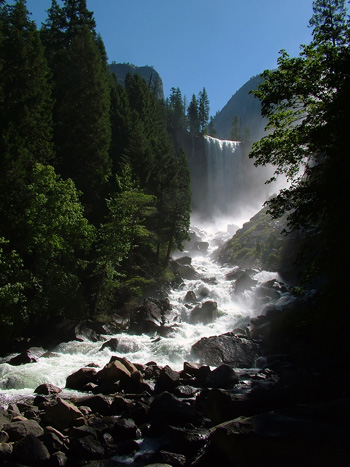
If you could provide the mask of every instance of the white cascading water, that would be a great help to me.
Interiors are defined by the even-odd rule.
[[[227,232],[213,233],[208,229],[200,231],[201,239],[209,243],[209,250],[201,256],[195,255],[192,260],[192,265],[201,277],[195,280],[184,280],[180,287],[172,290],[169,297],[173,308],[181,318],[174,328],[174,334],[168,337],[141,335],[132,335],[125,333],[114,336],[118,338],[117,353],[135,363],[146,363],[153,360],[160,365],[168,365],[175,369],[182,369],[184,361],[196,361],[191,352],[192,345],[203,337],[222,334],[231,331],[236,327],[243,326],[248,323],[251,317],[258,314],[259,310],[253,307],[253,291],[246,292],[238,298],[233,292],[232,282],[226,279],[225,275],[232,270],[232,265],[221,267],[211,259],[211,254],[218,245],[218,238],[225,241],[230,237]],[[104,341],[99,342],[83,341],[85,342],[73,341],[61,344],[46,356],[41,356],[36,363],[14,366],[7,363],[11,356],[0,360],[0,406],[12,400],[33,395],[33,390],[42,383],[52,383],[64,389],[66,377],[84,366],[93,363],[103,367],[114,353],[108,349],[100,350]],[[209,149],[208,164],[208,173],[213,176],[208,181],[209,196],[213,198],[212,205],[232,223],[242,223],[242,218],[238,219],[232,214],[225,200],[232,195],[223,189],[226,184],[222,177],[237,184],[235,189],[237,194],[244,188],[243,165],[238,142],[220,141],[207,136]],[[203,302],[209,300],[217,301],[219,316],[212,324],[193,324],[189,322],[190,311],[185,302],[185,295],[190,290],[194,291],[197,297]],[[277,273],[257,272],[254,277],[258,282],[256,287],[269,280],[278,277]],[[251,213],[249,212],[244,220],[248,220]],[[105,336],[106,341],[113,336]],[[217,156],[213,158],[213,150]],[[225,205],[225,211],[221,208]]]

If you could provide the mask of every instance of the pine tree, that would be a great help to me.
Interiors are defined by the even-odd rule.
[[[232,120],[232,127],[230,135],[230,139],[234,141],[240,141],[242,138],[241,126],[240,122],[240,118],[236,115],[235,115]]]
[[[348,310],[347,298],[341,291],[346,289],[340,285],[343,275],[337,273],[347,267],[343,250],[347,240],[347,231],[344,225],[344,213],[347,208],[347,189],[350,170],[348,152],[348,103],[350,99],[350,87],[349,26],[344,13],[344,2],[337,0],[318,0],[313,3],[314,13],[310,23],[314,26],[312,43],[303,47],[299,57],[291,59],[284,50],[279,58],[277,70],[263,72],[264,82],[254,94],[262,100],[262,114],[269,119],[268,128],[271,132],[254,145],[251,156],[256,158],[256,166],[271,163],[276,167],[275,175],[285,174],[291,182],[290,187],[283,190],[268,203],[270,213],[277,218],[287,211],[289,230],[303,230],[309,248],[302,249],[303,259],[308,266],[304,266],[305,279],[310,286],[310,277],[322,277],[322,282],[328,281],[328,286],[323,288],[322,302],[327,306],[334,307],[334,301],[339,300],[337,312]]]
[[[209,119],[209,113],[210,109],[209,105],[209,101],[207,93],[205,87],[204,87],[202,91],[199,92],[198,101],[198,112],[199,124],[200,132],[203,133],[206,131]]]
[[[198,106],[197,98],[196,97],[193,93],[192,98],[187,111],[187,115],[189,130],[192,135],[198,135],[200,131],[199,113]]]
[[[71,177],[83,194],[83,201],[89,215],[95,222],[99,222],[99,215],[104,202],[106,184],[111,171],[111,162],[109,156],[111,131],[110,122],[110,78],[101,43],[96,36],[94,30],[95,24],[92,13],[87,10],[86,0],[65,0],[64,8],[60,10],[54,0],[43,33],[46,42],[46,49],[53,70],[55,95],[54,124],[54,137],[57,155],[57,170],[65,177]],[[58,37],[51,45],[50,37]]]

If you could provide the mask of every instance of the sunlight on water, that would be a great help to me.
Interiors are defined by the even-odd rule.
[[[253,292],[245,292],[239,298],[233,294],[233,282],[225,278],[226,274],[232,270],[232,266],[221,267],[212,260],[210,255],[218,245],[217,239],[224,240],[230,236],[225,232],[216,232],[216,225],[206,230],[197,229],[203,240],[210,244],[207,256],[193,256],[192,265],[199,274],[199,278],[194,280],[184,280],[180,287],[171,291],[169,297],[172,306],[181,318],[181,322],[174,325],[172,337],[167,337],[140,335],[133,335],[122,333],[115,336],[106,336],[106,340],[112,337],[117,337],[118,341],[117,354],[124,356],[134,363],[146,363],[153,360],[162,366],[167,364],[176,370],[182,369],[184,361],[194,361],[194,357],[191,352],[192,345],[203,337],[222,334],[231,331],[238,326],[243,326],[248,323],[249,319],[257,313],[253,306]],[[67,376],[81,368],[92,363],[101,368],[109,361],[112,355],[116,353],[107,348],[100,350],[104,341],[94,342],[87,341],[81,342],[74,341],[59,344],[47,357],[40,357],[38,362],[19,366],[12,366],[7,363],[5,358],[0,364],[0,387],[3,397],[18,397],[18,393],[24,395],[31,394],[36,387],[43,383],[52,383],[64,389]],[[218,317],[214,322],[207,324],[190,324],[191,308],[207,301],[217,301]],[[276,273],[257,271],[253,278],[260,284],[269,280],[279,278]],[[197,303],[189,305],[184,301],[187,291],[193,291],[198,299]]]

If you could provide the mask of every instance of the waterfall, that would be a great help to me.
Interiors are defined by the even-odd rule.
[[[247,220],[258,211],[266,200],[273,192],[268,191],[265,181],[272,176],[272,167],[255,167],[253,162],[248,156],[251,146],[246,143],[242,143],[238,141],[222,140],[205,135],[201,144],[197,142],[194,154],[188,158],[191,172],[191,186],[193,197],[193,211],[194,217],[206,221],[223,218],[229,223],[233,222],[240,223]]]
[[[244,161],[241,143],[237,141],[221,140],[209,136],[205,136],[205,152],[207,168],[207,185],[206,202],[208,210],[212,211],[216,216],[229,213],[234,214],[236,210],[235,206],[238,207],[242,201],[244,190]]]

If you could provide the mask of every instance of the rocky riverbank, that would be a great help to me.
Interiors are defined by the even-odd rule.
[[[346,378],[339,367],[325,369],[322,365],[308,366],[298,365],[302,345],[295,336],[283,334],[283,323],[293,311],[290,307],[282,311],[270,310],[266,315],[253,319],[244,334],[242,330],[202,339],[194,346],[200,363],[184,363],[182,371],[175,371],[167,365],[162,368],[153,361],[144,365],[132,363],[124,357],[114,355],[102,369],[92,363],[67,376],[65,387],[79,392],[73,397],[62,396],[62,389],[50,384],[43,384],[36,388],[32,397],[0,409],[0,464],[6,466],[87,466],[91,467],[159,465],[205,467],[217,464],[221,466],[251,466],[265,461],[272,465],[342,466],[350,453],[347,440],[350,399]],[[251,369],[252,359],[256,362],[260,357],[260,368]],[[113,348],[114,340],[109,338],[103,345]],[[296,307],[302,311],[302,302]]]

